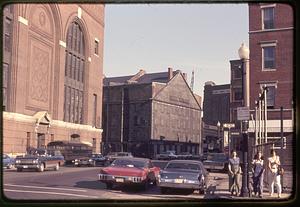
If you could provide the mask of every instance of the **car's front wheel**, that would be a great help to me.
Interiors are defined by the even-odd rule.
[[[166,187],[160,187],[160,190],[161,194],[166,194],[168,190]]]
[[[17,168],[17,172],[22,172],[22,168]]]
[[[106,183],[106,188],[110,190],[113,188],[113,183]]]

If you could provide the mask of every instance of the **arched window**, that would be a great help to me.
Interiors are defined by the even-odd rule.
[[[65,69],[64,96],[64,121],[74,123],[83,123],[83,118],[82,114],[83,110],[83,103],[84,81],[84,67],[85,63],[84,44],[84,39],[82,30],[78,22],[74,21],[70,25],[67,32],[66,54]]]

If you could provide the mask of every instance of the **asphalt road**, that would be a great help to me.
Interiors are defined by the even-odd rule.
[[[187,194],[183,191],[178,191],[165,195],[160,194],[159,188],[156,186],[152,186],[145,191],[139,188],[117,187],[112,190],[106,189],[105,185],[97,180],[98,179],[97,175],[101,167],[62,167],[57,171],[47,170],[43,172],[28,171],[18,172],[14,169],[7,170],[5,169],[3,173],[3,184],[4,194],[7,198],[15,200],[97,200],[113,200],[117,199],[126,200],[165,200],[188,199],[188,200],[208,198],[215,198],[213,192],[216,188],[217,183],[226,178],[226,174],[210,173],[210,177],[211,183],[208,192],[204,195],[199,195],[197,191],[191,194]]]

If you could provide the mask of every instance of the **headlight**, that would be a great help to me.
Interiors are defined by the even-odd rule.
[[[20,160],[16,160],[15,163],[20,163],[21,161]]]
[[[38,163],[38,160],[33,160],[33,163]]]
[[[89,159],[89,162],[92,162],[92,159]]]

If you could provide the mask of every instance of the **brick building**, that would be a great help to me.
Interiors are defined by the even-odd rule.
[[[119,77],[107,78],[104,79],[103,100],[103,148],[105,152],[114,151],[127,151],[131,152],[136,156],[152,157],[159,153],[169,150],[173,150],[178,153],[183,152],[199,153],[201,141],[200,140],[201,109],[200,105],[201,99],[191,91],[186,81],[186,75],[180,71],[174,71],[169,67],[168,72],[154,73],[147,73],[141,69],[136,75]]]
[[[275,148],[278,149],[278,153],[282,155],[282,163],[288,167],[292,165],[293,139],[293,113],[293,43],[293,8],[286,4],[274,3],[257,3],[253,4],[249,4],[249,28],[250,60],[250,108],[254,116],[255,103],[261,90],[264,85],[268,87],[267,98],[267,137],[264,136],[263,143],[273,143]],[[281,142],[280,107],[283,107],[283,149],[281,149]],[[250,120],[249,124],[250,126],[249,130],[254,138],[255,126]]]
[[[230,99],[230,123],[234,123],[235,127],[230,129],[231,134],[230,135],[230,142],[231,144],[230,149],[234,149],[238,151],[241,151],[241,121],[237,121],[237,108],[239,107],[243,107],[243,96],[242,75],[242,61],[238,59],[236,60],[230,60],[230,68],[231,72],[230,79],[230,86],[231,90]]]
[[[104,5],[98,4],[11,4],[4,7],[3,64],[3,153],[25,153],[27,147],[45,147],[49,141],[60,140],[79,140],[88,143],[93,146],[95,152],[99,152],[101,139],[102,87],[103,42],[104,28]]]
[[[209,81],[205,83],[204,89],[203,112],[203,143],[204,141],[203,147],[203,151],[219,152],[223,151],[222,146],[222,135],[221,126],[225,123],[229,123],[230,119],[230,84],[219,85],[215,85],[215,82]],[[220,123],[220,127],[216,126],[219,121]]]

